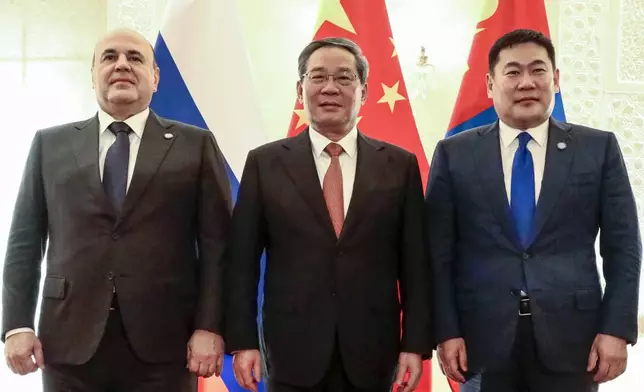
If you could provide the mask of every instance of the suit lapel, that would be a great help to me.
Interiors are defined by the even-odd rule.
[[[179,133],[168,130],[173,124],[162,120],[151,111],[145,126],[142,138],[136,159],[134,171],[124,203],[122,214],[117,222],[117,226],[130,214],[132,209],[141,196],[156,173],[161,163],[169,150],[179,135]],[[171,138],[165,138],[165,133],[172,134]]]
[[[336,237],[324,198],[313,156],[309,135],[308,128],[297,136],[285,140],[283,144],[286,151],[282,156],[283,162],[287,172],[301,196],[309,205],[325,230],[330,235],[334,238]]]
[[[542,229],[553,209],[566,182],[574,153],[575,142],[570,131],[572,127],[568,124],[562,123],[551,118],[550,123],[544,171],[541,188],[536,210],[531,242],[536,238]],[[558,148],[558,143],[562,143],[563,149]]]
[[[357,145],[357,163],[354,183],[351,198],[339,240],[341,242],[352,229],[359,223],[360,218],[365,215],[361,213],[368,204],[368,199],[373,189],[377,184],[380,176],[384,171],[384,167],[387,161],[387,154],[381,153],[385,146],[376,140],[370,139],[358,132]]]
[[[99,147],[99,126],[98,117],[95,116],[76,127],[80,132],[72,134],[71,143],[74,156],[77,164],[82,173],[90,191],[95,197],[104,210],[114,213],[113,208],[106,195],[100,178],[98,153]]]
[[[479,169],[479,173],[481,178],[481,183],[484,191],[481,197],[489,203],[508,241],[507,245],[512,248],[519,249],[519,243],[509,205],[505,184],[501,157],[498,120],[496,123],[479,131],[480,139],[473,147],[476,165]]]

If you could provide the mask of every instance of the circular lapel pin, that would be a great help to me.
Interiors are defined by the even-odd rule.
[[[175,136],[171,133],[165,133],[164,136],[165,139],[169,140],[173,138]]]
[[[557,149],[560,150],[565,150],[567,148],[567,144],[564,142],[558,142],[557,145]]]

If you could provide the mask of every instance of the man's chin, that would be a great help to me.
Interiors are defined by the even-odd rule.
[[[316,124],[320,126],[329,127],[336,127],[344,125],[346,125],[347,121],[347,118],[343,117],[331,117],[321,116],[317,118],[316,118],[314,122]]]
[[[548,113],[544,113],[544,111],[539,111],[532,113],[521,113],[516,115],[515,119],[516,125],[522,129],[526,129],[533,128],[541,124],[549,117]]]
[[[117,94],[112,94],[108,95],[107,99],[110,103],[120,105],[129,104],[135,102],[138,98],[135,94],[127,93],[115,93]]]

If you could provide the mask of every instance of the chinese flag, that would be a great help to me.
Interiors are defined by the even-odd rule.
[[[362,106],[358,121],[358,129],[364,134],[399,146],[415,154],[419,163],[423,183],[427,182],[428,164],[416,126],[395,47],[386,6],[384,0],[321,0],[313,39],[339,36],[347,38],[357,43],[362,49],[369,63],[368,94],[366,103]],[[297,102],[287,135],[293,136],[305,129],[308,123],[301,104]]]
[[[424,187],[427,179],[429,165],[416,126],[395,47],[386,6],[385,0],[321,0],[314,36],[314,40],[329,37],[346,37],[360,46],[369,63],[368,90],[368,97],[360,112],[357,126],[360,131],[368,136],[394,144],[415,154],[418,160]],[[297,102],[287,135],[292,137],[305,129],[308,124],[302,105]],[[428,360],[424,364],[422,377],[417,392],[431,392],[431,365]]]

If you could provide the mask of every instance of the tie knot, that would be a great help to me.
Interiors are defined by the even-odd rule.
[[[110,124],[108,128],[114,135],[118,136],[119,133],[124,132],[128,134],[132,132],[132,129],[124,122],[114,122]]]
[[[340,145],[336,143],[329,143],[324,150],[325,151],[332,157],[334,157],[338,156],[344,151],[341,145]]]
[[[519,142],[519,148],[521,149],[526,147],[528,142],[532,139],[531,135],[527,132],[526,131],[522,131],[518,136]]]

